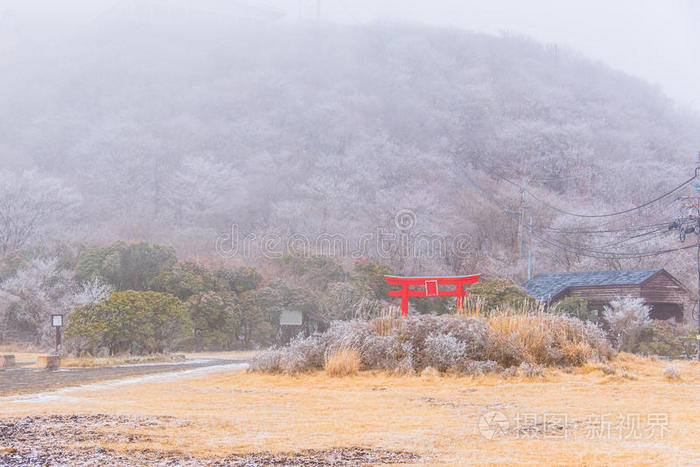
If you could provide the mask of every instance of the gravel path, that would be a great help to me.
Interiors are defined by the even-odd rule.
[[[69,387],[79,386],[90,383],[154,374],[187,370],[198,368],[245,362],[241,360],[200,360],[173,364],[157,364],[129,365],[101,368],[69,369],[54,371],[27,369],[22,368],[0,371],[0,397],[14,395],[32,394]]]

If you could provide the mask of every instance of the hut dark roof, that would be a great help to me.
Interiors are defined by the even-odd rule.
[[[552,299],[570,287],[633,285],[640,285],[664,269],[646,269],[644,270],[626,270],[604,271],[570,272],[559,273],[539,274],[522,285],[533,298],[544,301]]]

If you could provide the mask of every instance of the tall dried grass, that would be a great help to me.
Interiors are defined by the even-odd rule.
[[[491,314],[487,320],[494,337],[490,354],[503,363],[516,363],[514,362],[503,362],[503,349],[509,349],[520,357],[521,361],[546,365],[561,364],[578,366],[595,357],[605,360],[612,357],[613,352],[603,333],[594,326],[585,324],[578,319],[555,315],[539,310],[533,313],[523,313],[523,310],[504,310]]]
[[[465,315],[422,315],[400,318],[387,314],[368,321],[360,320],[336,322],[322,335],[294,339],[289,345],[260,356],[251,363],[251,369],[292,374],[324,368],[332,357],[352,349],[357,353],[362,367],[404,373],[418,372],[430,365],[441,371],[452,371],[465,374],[481,373],[518,367],[522,364],[554,366],[580,366],[592,359],[604,361],[612,357],[613,352],[602,331],[593,325],[584,323],[576,318],[517,308],[492,312],[486,317],[473,317]]]
[[[480,296],[471,295],[467,295],[464,299],[462,308],[457,308],[455,314],[459,316],[472,317],[480,317],[486,315],[485,304],[485,299]]]
[[[324,367],[327,375],[335,377],[341,377],[355,375],[359,372],[361,364],[361,357],[358,351],[355,349],[344,348],[337,351],[328,356],[327,356]]]

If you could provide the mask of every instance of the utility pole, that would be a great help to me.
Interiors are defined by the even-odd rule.
[[[700,151],[698,151],[698,159],[695,165],[695,183],[696,199],[695,204],[696,218],[695,233],[697,234],[698,250],[698,334],[695,338],[695,343],[698,344],[698,359],[700,362],[700,212],[699,212],[700,203],[697,202],[700,201]]]
[[[519,215],[519,219],[517,228],[516,243],[516,265],[519,264],[521,255],[522,238],[523,236],[522,234],[524,217],[525,199],[525,188],[521,188],[520,194]]]
[[[528,246],[528,262],[527,277],[529,281],[532,275],[532,234],[533,222],[533,218],[530,214],[529,219],[529,223]],[[700,255],[699,260],[700,262]],[[699,240],[700,242],[700,237]]]
[[[698,285],[697,320],[698,332],[696,338],[696,343],[698,346],[697,358],[700,362],[700,152],[698,152],[698,157],[695,170],[695,179],[694,186],[696,190],[696,195],[692,196],[681,196],[677,199],[686,201],[681,207],[688,209],[687,216],[676,218],[669,229],[678,229],[680,242],[684,242],[688,233],[696,233],[697,253],[697,271]]]

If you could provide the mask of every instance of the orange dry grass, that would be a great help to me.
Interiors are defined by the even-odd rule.
[[[354,375],[358,374],[361,364],[361,358],[359,352],[354,349],[349,349],[342,349],[334,353],[327,358],[325,364],[325,371],[329,376],[340,377]]]
[[[61,358],[61,368],[100,368],[121,365],[151,363],[169,363],[183,360],[185,356],[181,356],[162,354],[156,354],[147,356],[122,356],[106,357],[84,358]]]
[[[568,371],[548,370],[544,378],[533,381],[517,378],[504,380],[497,376],[470,378],[451,376],[434,377],[396,376],[366,372],[340,379],[328,377],[322,372],[297,377],[240,372],[232,372],[195,376],[178,380],[126,385],[98,391],[85,388],[68,393],[63,400],[13,402],[0,398],[0,417],[35,414],[105,413],[119,415],[172,416],[192,422],[189,426],[142,427],[137,430],[151,440],[128,445],[113,445],[110,441],[99,442],[105,447],[121,449],[147,448],[176,450],[203,455],[349,446],[362,446],[412,451],[428,457],[428,464],[444,464],[619,465],[687,465],[700,463],[700,441],[692,434],[700,431],[700,401],[697,397],[700,364],[693,362],[671,362],[683,375],[681,382],[667,383],[661,373],[671,363],[623,355],[612,364],[617,374],[605,374],[603,364],[590,364]],[[510,430],[494,439],[486,439],[478,429],[481,416],[496,411],[506,415],[510,427],[528,416],[565,415],[567,431],[560,437],[548,437],[535,429],[526,436]],[[615,428],[616,417],[639,414],[644,422],[649,414],[667,414],[667,432],[650,438],[618,437]],[[612,430],[608,436],[590,437],[590,418],[611,413]],[[634,373],[637,379],[622,377],[623,372]],[[106,433],[124,428],[105,426]]]
[[[157,354],[142,356],[134,356],[126,355],[122,356],[102,357],[61,358],[61,368],[99,368],[120,365],[152,363],[168,363],[177,362],[185,360],[213,359],[230,360],[247,360],[256,356],[260,351],[223,351],[221,352],[204,352],[181,354]]]
[[[491,330],[504,339],[513,341],[521,352],[526,362],[547,364],[550,358],[548,350],[552,347],[552,339],[563,352],[568,362],[582,364],[589,360],[594,354],[594,350],[586,341],[584,337],[574,329],[565,321],[553,320],[551,315],[543,312],[530,314],[515,312],[498,312],[488,318],[488,323]]]

